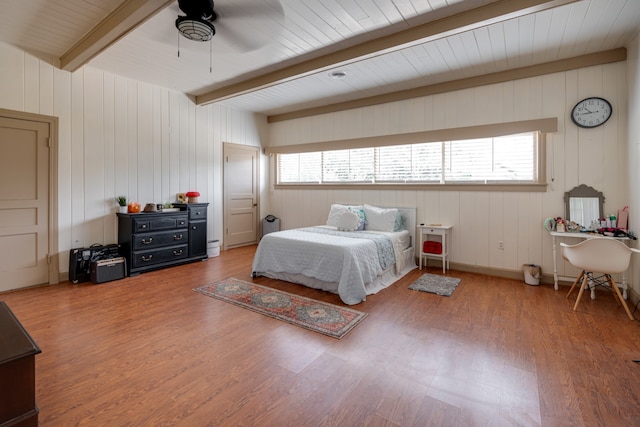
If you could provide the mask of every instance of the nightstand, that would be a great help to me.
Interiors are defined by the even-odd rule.
[[[439,224],[418,225],[419,237],[418,245],[419,255],[419,269],[422,269],[423,257],[425,262],[425,266],[426,268],[428,258],[434,258],[442,260],[443,273],[446,273],[446,269],[449,269],[449,264],[448,253],[450,246],[450,233],[452,229],[452,226]],[[424,242],[428,240],[428,236],[432,236],[430,235],[438,236],[442,246],[442,250],[441,253],[432,253],[424,251]]]

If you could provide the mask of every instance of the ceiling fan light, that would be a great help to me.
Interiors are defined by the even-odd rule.
[[[186,16],[179,16],[177,19],[175,24],[181,35],[188,39],[195,41],[200,41],[202,42],[211,40],[215,33],[215,28],[212,23],[202,19]]]

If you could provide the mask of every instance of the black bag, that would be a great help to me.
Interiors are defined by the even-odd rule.
[[[69,263],[69,280],[75,284],[90,281],[90,275],[91,263],[96,261],[115,258],[120,256],[120,245],[116,244],[103,245],[99,244],[95,244],[87,248],[75,248],[70,250]]]

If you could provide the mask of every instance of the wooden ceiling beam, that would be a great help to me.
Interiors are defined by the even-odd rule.
[[[80,68],[93,58],[159,12],[174,2],[176,0],[125,0],[120,5],[73,46],[59,58],[61,69],[72,72]]]
[[[267,121],[271,123],[359,108],[444,93],[521,79],[599,65],[627,60],[627,51],[625,47],[539,64],[456,80],[447,81],[430,85],[352,100],[343,102],[268,116]]]
[[[458,34],[507,20],[572,3],[579,0],[499,0],[471,10],[403,30],[399,32],[374,39],[331,53],[327,54],[237,83],[219,88],[195,97],[196,104],[203,105],[227,99],[277,85],[294,79],[325,71],[331,68],[366,59],[419,44]]]

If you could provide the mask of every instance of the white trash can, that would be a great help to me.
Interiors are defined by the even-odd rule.
[[[524,273],[524,279],[526,284],[531,285],[540,285],[540,278],[542,277],[541,268],[539,265],[531,264],[525,264],[521,266]]]
[[[208,241],[207,248],[207,254],[209,258],[216,257],[220,255],[220,251],[219,242],[218,240],[211,240],[213,241]]]

